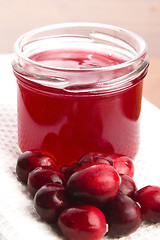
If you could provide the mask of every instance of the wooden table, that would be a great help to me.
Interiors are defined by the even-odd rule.
[[[27,0],[29,1],[21,0],[16,0],[12,1],[0,0],[0,53],[11,53],[13,50],[13,45],[15,41],[21,34],[34,28],[50,24],[58,23],[62,22],[81,21],[97,22],[115,25],[131,30],[143,37],[147,43],[150,62],[149,72],[144,82],[144,89],[143,96],[160,108],[160,0],[66,0]]]

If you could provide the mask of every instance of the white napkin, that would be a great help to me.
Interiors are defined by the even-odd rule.
[[[41,221],[33,206],[33,201],[27,192],[26,187],[17,180],[15,173],[15,168],[18,155],[20,154],[17,143],[17,130],[16,109],[16,105],[7,105],[5,100],[6,96],[4,92],[4,98],[1,97],[0,106],[0,240],[44,240],[57,240],[64,239],[57,229]],[[160,130],[160,110],[144,99],[143,99],[141,119],[141,142],[139,152],[134,160],[135,168],[135,174],[134,179],[139,189],[140,188],[149,184],[160,185],[160,152],[159,150],[160,146],[159,142]],[[143,225],[134,233],[126,237],[120,239],[124,240],[159,240],[160,236],[160,224],[150,225],[141,224]],[[6,74],[6,72],[2,70],[4,74],[2,78],[5,83],[5,89],[6,91],[10,80],[14,81],[13,77],[10,73]],[[7,64],[1,65],[3,70],[8,68],[11,63],[6,61]],[[9,103],[15,102],[15,92],[12,97],[10,95]],[[1,80],[0,85],[1,92],[3,93],[2,82]],[[0,58],[0,60],[7,60],[7,57],[3,58]],[[0,64],[5,63],[5,61],[0,61]],[[13,88],[16,86],[12,82]],[[12,92],[10,89],[10,93],[12,96]],[[107,240],[107,237],[103,238]]]

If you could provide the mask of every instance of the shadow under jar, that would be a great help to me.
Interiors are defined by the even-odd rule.
[[[148,57],[146,51],[146,43],[137,35],[127,30],[108,25],[92,23],[67,23],[53,25],[36,29],[25,34],[18,39],[15,44],[15,56],[12,63],[13,70],[16,77],[18,86],[17,91],[18,119],[18,143],[22,152],[33,148],[46,150],[55,155],[58,167],[73,161],[77,161],[82,155],[92,151],[108,153],[121,153],[133,158],[137,152],[139,144],[139,124],[141,108],[142,90],[143,80],[147,72],[148,66]]]

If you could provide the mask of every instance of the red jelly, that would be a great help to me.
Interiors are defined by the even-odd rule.
[[[70,23],[50,26],[35,30],[24,35],[16,41],[15,50],[16,54],[13,64],[13,68],[18,84],[18,140],[19,146],[22,152],[32,148],[47,150],[56,156],[58,167],[73,161],[77,161],[80,157],[89,152],[118,153],[126,155],[130,157],[134,157],[138,149],[139,141],[139,120],[141,108],[141,103],[143,79],[146,74],[148,66],[148,61],[145,42],[135,34],[126,30],[111,26],[99,24],[85,23]]]

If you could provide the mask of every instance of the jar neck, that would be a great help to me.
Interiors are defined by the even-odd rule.
[[[146,46],[144,41],[136,35],[131,32],[112,26],[98,24],[78,23],[73,23],[69,24],[60,24],[36,30],[26,34],[18,40],[15,46],[15,58],[13,62],[13,68],[15,73],[18,78],[24,81],[28,84],[39,84],[40,87],[44,87],[56,89],[62,89],[68,93],[83,93],[88,92],[92,93],[97,92],[114,92],[123,90],[131,86],[142,79],[146,74],[148,67],[148,57],[146,51]],[[100,66],[94,61],[83,59],[82,64],[77,59],[82,60],[82,55],[88,51],[88,56],[104,60],[104,65],[102,60]],[[57,53],[63,53],[63,57],[60,65],[59,66],[60,58],[55,57]],[[79,56],[73,60],[73,53],[79,53]],[[117,64],[108,64],[109,60],[113,62],[117,61]],[[77,67],[76,62],[82,66]]]
[[[13,67],[16,77],[21,81],[26,83],[24,84],[32,85],[34,84],[39,85],[39,88],[44,87],[56,89],[62,89],[68,93],[77,93],[82,92],[80,93],[91,92],[91,93],[98,92],[114,92],[121,91],[128,88],[137,83],[144,78],[147,72],[149,63],[148,60],[148,56],[144,54],[142,57],[135,61],[131,62],[131,64],[120,64],[124,66],[117,68],[109,69],[105,68],[99,69],[94,69],[82,71],[75,71],[47,69],[42,66],[29,64],[25,61],[19,58],[19,62],[13,61]]]

